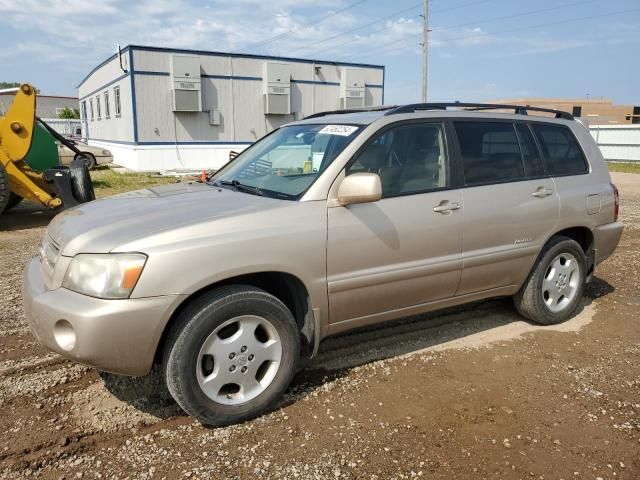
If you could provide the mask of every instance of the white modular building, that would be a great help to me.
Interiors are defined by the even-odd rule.
[[[242,54],[174,49],[129,45],[94,68],[78,85],[83,134],[90,144],[105,147],[114,153],[114,163],[134,170],[155,171],[178,169],[216,169],[228,161],[230,151],[240,151],[267,133],[284,124],[321,111],[382,105],[384,101],[384,66]]]

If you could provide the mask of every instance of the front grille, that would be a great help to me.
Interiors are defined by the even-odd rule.
[[[46,233],[43,239],[39,254],[42,273],[47,284],[53,279],[54,272],[56,263],[58,262],[60,254],[60,249],[50,237],[48,233]]]

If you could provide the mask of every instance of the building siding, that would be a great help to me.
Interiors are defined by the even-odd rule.
[[[58,118],[58,110],[66,107],[73,110],[79,110],[78,98],[59,96],[38,95],[36,98],[36,115],[42,118]],[[14,100],[14,93],[5,93],[0,95],[0,116],[4,116]]]
[[[121,70],[119,60],[115,57],[90,74],[79,87],[79,94],[81,117],[83,128],[83,134],[90,139],[114,142],[123,142],[134,143],[133,124],[134,124],[130,80],[130,72],[125,73]],[[114,87],[120,87],[121,111],[120,117],[116,116],[114,92]],[[110,118],[105,118],[104,92],[108,92],[110,101]],[[97,119],[96,96],[100,98],[102,114],[100,120]],[[125,69],[129,68],[128,56],[126,51],[123,55],[123,65]],[[93,99],[94,119],[91,121],[90,104],[90,99]],[[84,113],[83,102],[86,102],[86,119]]]
[[[291,75],[291,99],[292,115],[264,115],[262,74],[264,62],[273,58],[211,52],[157,49],[152,47],[128,46],[123,52],[123,58],[132,65],[128,73],[123,73],[116,55],[95,68],[81,83],[79,90],[80,101],[87,101],[87,113],[90,118],[89,99],[92,98],[96,110],[96,95],[100,95],[102,112],[101,120],[86,120],[88,141],[107,146],[115,142],[122,146],[123,163],[140,169],[141,158],[147,165],[151,158],[148,153],[140,153],[147,147],[153,147],[159,162],[165,166],[174,162],[174,168],[216,167],[227,158],[229,148],[239,150],[283,124],[323,110],[338,109],[340,86],[340,65],[327,62],[296,59],[281,60],[289,63]],[[170,61],[172,54],[197,54],[200,60],[201,76],[202,112],[172,112]],[[365,97],[367,105],[381,105],[383,97],[384,67],[363,65],[366,86]],[[120,118],[115,118],[112,91],[115,84],[121,87],[122,113]],[[110,91],[111,119],[105,119],[103,92]],[[219,111],[220,125],[211,125],[209,111]],[[189,146],[190,159],[186,160],[176,145]],[[201,156],[191,151],[200,147]],[[161,156],[162,145],[166,147]]]
[[[575,111],[580,113],[573,116],[579,117],[587,121],[589,125],[608,125],[640,123],[640,116],[634,116],[634,111],[638,110],[638,106],[628,105],[620,105],[614,104],[610,99],[579,99],[541,98],[519,98],[515,99],[504,99],[492,102],[495,103],[500,103],[522,105],[529,105],[538,107],[549,108],[565,111],[571,113]]]

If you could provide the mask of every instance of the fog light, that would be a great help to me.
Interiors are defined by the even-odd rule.
[[[57,321],[54,326],[54,337],[57,343],[62,349],[66,351],[70,351],[74,348],[76,341],[76,335],[74,330],[71,324],[66,320],[62,319]]]

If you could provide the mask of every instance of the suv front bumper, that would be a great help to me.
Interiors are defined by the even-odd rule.
[[[48,291],[43,281],[39,259],[35,256],[26,266],[23,277],[22,294],[26,318],[36,339],[44,346],[70,359],[113,373],[138,376],[145,375],[150,371],[163,330],[175,309],[183,299],[183,295],[161,296],[137,299],[105,300],[84,295],[62,288]]]

